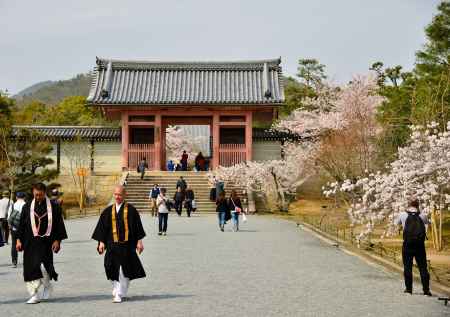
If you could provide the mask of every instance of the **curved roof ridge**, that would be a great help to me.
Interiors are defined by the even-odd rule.
[[[134,59],[118,59],[110,58],[96,57],[97,64],[102,64],[110,62],[114,63],[131,64],[141,64],[158,65],[162,64],[173,65],[232,65],[236,64],[240,65],[251,64],[265,64],[263,63],[277,64],[277,65],[281,64],[281,57],[269,59],[242,60],[207,60],[203,61],[199,60],[168,60]]]
[[[99,126],[95,125],[91,126],[83,125],[85,126],[69,125],[14,125],[11,127],[16,128],[28,128],[47,129],[53,129],[57,128],[66,129],[73,129],[78,128],[91,129],[89,128],[96,129],[101,129],[106,128],[104,129],[109,129],[113,128],[114,129],[118,127],[106,126]]]

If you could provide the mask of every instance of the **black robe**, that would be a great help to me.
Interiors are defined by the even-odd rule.
[[[51,201],[52,211],[52,229],[49,237],[34,237],[31,224],[30,213],[31,202],[24,204],[21,215],[20,224],[17,233],[17,238],[21,241],[24,253],[23,256],[23,263],[24,269],[23,273],[25,282],[36,280],[43,277],[41,270],[41,264],[43,264],[51,279],[56,281],[58,277],[53,264],[53,258],[52,245],[54,241],[60,241],[67,239],[67,235],[62,215],[62,211],[59,205]],[[43,215],[47,210],[46,202],[45,200],[40,203],[35,202],[35,212],[39,215]],[[48,223],[48,217],[41,218],[41,225],[39,229],[39,235],[46,234]],[[36,217],[36,225],[39,225]]]
[[[145,277],[146,275],[142,265],[136,252],[137,242],[145,237],[145,232],[143,228],[139,213],[134,206],[128,203],[128,219],[129,237],[127,242],[123,242],[125,236],[124,211],[124,207],[125,203],[123,203],[116,217],[116,223],[119,241],[118,243],[114,243],[112,229],[112,205],[103,210],[91,239],[104,243],[106,247],[106,252],[104,260],[104,264],[106,275],[108,280],[119,281],[119,270],[121,265],[124,276],[131,280]]]

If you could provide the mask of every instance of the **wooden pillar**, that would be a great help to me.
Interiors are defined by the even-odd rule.
[[[213,144],[213,151],[212,156],[213,154],[212,164],[212,168],[215,169],[219,167],[219,157],[220,137],[220,117],[218,113],[214,113],[213,116],[212,128],[213,130],[212,136]]]
[[[128,170],[128,157],[129,137],[128,114],[128,112],[123,110],[122,115],[121,121],[122,127],[122,170]]]
[[[94,146],[94,139],[91,139],[90,142],[90,165],[91,175],[95,174],[94,173],[94,155],[95,151]]]
[[[252,159],[252,112],[248,112],[246,115],[245,135],[246,156],[246,161],[251,161]]]
[[[162,131],[162,117],[161,113],[157,113],[156,115],[155,113],[154,130],[154,162],[154,170],[158,170],[157,171],[161,170],[162,162],[161,163],[162,155],[162,138],[163,134]]]
[[[60,163],[61,159],[61,140],[62,139],[58,138],[56,146],[56,159],[57,169],[58,173],[60,173],[61,165]]]

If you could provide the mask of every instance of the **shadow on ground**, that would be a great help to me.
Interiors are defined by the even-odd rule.
[[[86,295],[67,297],[57,297],[41,303],[68,303],[91,302],[107,300],[112,300],[112,296],[103,294],[101,295]],[[194,296],[192,295],[170,294],[161,294],[157,295],[139,295],[128,298],[125,302],[139,302],[155,300],[160,300],[178,298],[186,298]],[[0,304],[16,304],[25,302],[26,301],[25,297],[20,299],[16,299],[5,301],[0,301]]]

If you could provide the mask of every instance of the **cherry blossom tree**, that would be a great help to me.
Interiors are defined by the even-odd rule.
[[[201,144],[205,141],[205,137],[194,137],[187,135],[185,131],[182,127],[176,126],[168,126],[166,129],[166,147],[167,159],[175,162],[179,160],[184,150],[187,153],[190,161],[194,160],[195,156],[197,155],[201,148]]]
[[[276,123],[272,128],[276,130],[292,132],[315,141],[318,148],[314,159],[317,166],[328,173],[331,177],[338,181],[342,181],[347,178],[356,176],[367,170],[372,170],[375,163],[376,147],[375,137],[379,131],[375,116],[376,110],[384,99],[376,94],[376,81],[374,77],[366,76],[355,76],[350,83],[342,87],[324,86],[316,98],[309,101],[316,104],[313,108],[318,109],[313,111],[296,110],[288,117]]]
[[[354,180],[347,179],[340,183],[336,182],[329,184],[324,189],[324,195],[329,196],[339,195],[348,201],[350,206],[348,210],[352,223],[364,225],[360,238],[364,238],[373,231],[375,224],[386,223],[386,235],[396,234],[395,220],[401,211],[405,211],[409,199],[414,196],[420,200],[421,212],[431,215],[434,220],[433,225],[433,242],[437,250],[442,249],[442,223],[443,213],[449,209],[450,200],[450,121],[441,133],[438,124],[432,123],[425,127],[421,126],[412,126],[410,140],[407,146],[399,149],[397,158],[394,162],[390,163],[386,172],[371,173]]]
[[[236,184],[243,187],[265,199],[269,197],[274,197],[277,210],[287,211],[290,203],[292,199],[295,195],[298,187],[312,175],[313,169],[307,166],[308,159],[314,151],[314,144],[301,144],[289,143],[284,146],[285,159],[281,160],[255,161],[244,162],[230,167],[221,167],[209,173],[210,180],[214,176],[219,180]]]

